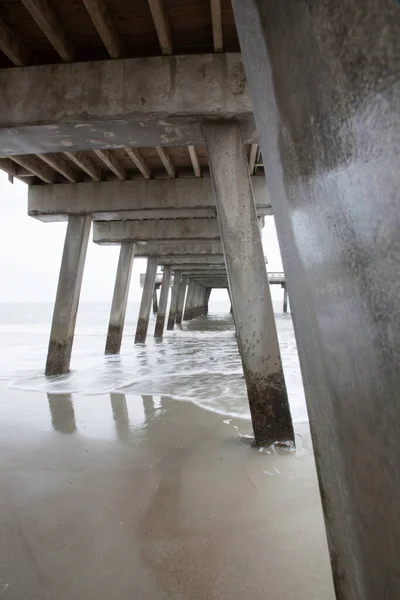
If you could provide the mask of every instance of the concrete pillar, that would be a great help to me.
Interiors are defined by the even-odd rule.
[[[205,310],[204,314],[208,314],[209,310],[209,299],[213,288],[209,287],[207,289],[206,287],[205,300]]]
[[[268,2],[261,0],[233,0],[237,27],[259,135],[294,320],[295,331],[312,434],[337,598],[344,600],[367,600],[400,598],[400,563],[397,550],[400,546],[400,414],[399,401],[400,379],[400,281],[399,277],[400,185],[399,153],[400,125],[399,61],[399,7],[397,2],[324,1]]]
[[[181,279],[181,281],[178,301],[178,305],[177,309],[175,322],[180,325],[182,321],[183,310],[185,301],[186,290],[187,286],[187,275],[183,275]]]
[[[284,292],[283,293],[283,311],[286,315],[287,311],[287,291],[286,284],[284,284],[283,287]]]
[[[106,355],[119,354],[121,345],[127,304],[134,256],[134,244],[129,242],[121,244],[120,254],[118,264],[112,303],[108,331],[105,350]]]
[[[196,281],[195,286],[194,299],[193,303],[193,307],[191,315],[191,319],[193,319],[197,317],[198,316],[199,302],[200,290],[200,286]]]
[[[203,126],[215,195],[216,205],[236,326],[238,343],[242,361],[247,388],[255,438],[257,446],[289,442],[294,444],[294,434],[282,366],[274,316],[261,239],[244,146],[239,123],[206,122]]]
[[[172,266],[164,266],[163,276],[160,295],[159,307],[157,315],[154,336],[159,338],[163,336],[164,326],[169,293],[172,270]]]
[[[158,312],[158,303],[157,292],[157,288],[155,287],[153,291],[153,314],[157,314]]]
[[[195,284],[193,280],[189,279],[185,308],[183,316],[183,320],[190,320],[191,318],[191,311],[193,307],[193,301],[195,288]]]
[[[174,280],[172,292],[171,297],[170,310],[168,318],[167,326],[167,330],[172,330],[174,329],[176,313],[178,305],[180,285],[181,279],[181,270],[174,270]]]
[[[91,216],[70,216],[68,223],[60,271],[49,344],[45,374],[49,376],[68,373],[69,369],[79,300],[89,237],[91,224]]]
[[[135,338],[135,343],[145,342],[147,335],[148,326],[152,302],[154,288],[156,279],[158,263],[158,257],[149,257],[147,260],[147,267],[141,302]]]

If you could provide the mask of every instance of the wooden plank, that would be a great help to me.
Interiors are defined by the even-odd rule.
[[[109,169],[121,180],[126,180],[126,175],[124,168],[110,150],[95,150],[96,155],[100,158]]]
[[[99,35],[111,58],[120,58],[122,55],[122,46],[120,38],[116,30],[107,6],[103,0],[83,0],[87,10],[94,24]]]
[[[222,23],[221,4],[221,0],[211,0],[211,4],[212,26],[213,32],[214,52],[223,52],[223,44]]]
[[[175,172],[175,168],[172,162],[169,154],[167,149],[165,148],[160,147],[156,147],[156,150],[164,166],[164,167],[168,174],[171,178],[175,178],[176,174]]]
[[[200,167],[198,155],[195,146],[189,144],[188,148],[190,157],[195,175],[197,177],[201,177],[201,169]]]
[[[250,175],[254,174],[256,160],[258,149],[258,144],[252,144],[251,147],[250,152],[249,163],[249,167]]]
[[[32,64],[32,57],[21,40],[19,38],[12,30],[3,18],[0,15],[0,49],[9,59],[15,66],[20,66]]]
[[[101,171],[95,163],[87,156],[82,152],[65,152],[65,155],[71,160],[80,168],[84,171],[95,181],[101,181]]]
[[[54,171],[45,164],[43,164],[40,160],[33,156],[27,155],[14,155],[10,156],[11,160],[15,162],[35,175],[39,178],[46,183],[54,183],[55,177]]]
[[[134,148],[125,148],[125,150],[128,155],[144,177],[147,179],[151,179],[151,170],[149,166],[139,150]]]
[[[65,61],[73,61],[75,58],[75,50],[71,42],[67,37],[60,19],[49,1],[50,0],[21,0],[23,4],[42,31],[60,56]]]
[[[172,41],[168,19],[166,14],[163,0],[148,0],[151,13],[162,52],[165,55],[169,55],[173,54],[173,48]]]
[[[61,155],[55,154],[38,154],[37,156],[55,170],[62,174],[66,179],[72,183],[78,182],[79,177],[78,173],[72,169],[68,162],[63,159]]]

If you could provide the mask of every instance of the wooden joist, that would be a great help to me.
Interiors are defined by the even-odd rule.
[[[211,0],[211,4],[212,26],[213,32],[214,52],[223,52],[223,44],[222,23],[221,4],[221,0]]]
[[[79,177],[78,173],[72,168],[68,162],[64,160],[61,155],[50,153],[48,154],[38,154],[37,156],[55,170],[62,174],[66,179],[72,183],[78,182]]]
[[[176,175],[175,168],[170,157],[168,150],[165,148],[160,147],[156,147],[156,150],[162,162],[164,167],[168,174],[171,178],[175,178]]]
[[[201,177],[201,170],[198,157],[197,151],[194,145],[189,145],[188,148],[189,153],[193,168],[196,177]]]
[[[143,176],[144,178],[149,179],[151,178],[151,170],[149,166],[144,158],[138,149],[132,148],[125,148],[126,153],[131,159]]]
[[[101,159],[104,163],[120,180],[124,180],[126,177],[125,168],[120,164],[118,160],[110,150],[95,150],[96,155]]]
[[[53,170],[47,165],[42,162],[37,158],[33,156],[29,155],[15,155],[11,156],[11,160],[15,162],[39,178],[46,183],[54,183],[55,179],[55,174]]]
[[[95,26],[97,31],[105,46],[111,58],[116,59],[122,57],[122,46],[120,38],[115,28],[114,24],[104,0],[83,0],[86,8]]]
[[[82,152],[65,152],[65,155],[71,160],[80,168],[84,171],[95,181],[101,181],[101,171],[95,163],[87,156]]]
[[[9,59],[15,66],[20,66],[32,64],[32,58],[30,54],[23,43],[0,15],[0,49]]]
[[[73,61],[75,58],[75,50],[71,42],[67,37],[60,19],[49,0],[21,0],[23,4],[42,31],[60,56],[65,61]]]
[[[173,48],[171,34],[167,15],[165,9],[163,0],[148,0],[151,13],[162,52],[165,55],[169,55],[173,54]]]

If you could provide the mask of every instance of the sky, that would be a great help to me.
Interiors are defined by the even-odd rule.
[[[28,186],[15,178],[13,185],[9,182],[7,174],[0,170],[0,204],[2,229],[0,239],[0,302],[54,302],[67,222],[57,223],[43,223],[27,215],[27,196]],[[102,247],[89,242],[81,295],[81,302],[111,302],[119,252],[119,247]],[[268,256],[268,270],[273,271],[283,270],[273,217],[267,217],[263,235],[264,254]],[[132,274],[129,301],[140,297],[139,275],[146,270],[146,259],[135,259]],[[213,294],[214,300],[225,300],[226,292],[214,290]],[[282,295],[279,289],[273,289],[273,296]]]

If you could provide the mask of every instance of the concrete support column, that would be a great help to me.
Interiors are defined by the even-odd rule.
[[[167,330],[174,330],[175,320],[178,304],[180,287],[181,277],[181,270],[174,270],[174,280],[172,292],[171,297],[170,310],[168,318],[167,326]]]
[[[176,324],[181,324],[185,299],[187,284],[187,279],[188,279],[187,275],[183,275],[181,279],[177,310],[176,314],[176,318],[175,320]]]
[[[153,314],[157,314],[158,312],[158,304],[157,291],[156,286],[153,291]]]
[[[79,300],[89,237],[91,224],[91,216],[71,216],[69,218],[64,246],[52,323],[45,374],[49,376],[68,373],[69,369]]]
[[[283,287],[283,311],[286,315],[287,311],[287,291],[286,284],[284,284]]]
[[[400,368],[400,271],[400,185],[399,152],[400,126],[399,61],[399,3],[347,0],[344,4],[328,1],[268,2],[264,0],[233,0],[235,19],[255,115],[289,293],[309,415],[337,599],[346,600],[367,600],[400,598],[400,506]]]
[[[191,313],[193,306],[194,293],[195,289],[195,284],[193,280],[189,279],[185,308],[183,316],[183,320],[190,320],[191,318]]]
[[[294,434],[282,366],[275,322],[261,239],[244,146],[239,123],[206,122],[203,126],[203,132],[206,140],[211,174],[213,182],[217,211],[236,326],[238,342],[247,388],[255,438],[257,446],[289,442],[294,444]]]
[[[138,320],[135,338],[135,343],[145,342],[147,335],[148,326],[152,302],[154,288],[156,279],[158,263],[158,257],[149,257],[147,260],[147,267],[144,284]]]
[[[109,355],[120,353],[127,303],[131,278],[132,267],[134,258],[134,243],[122,243],[120,251],[111,310],[107,337],[106,341],[105,354]]]
[[[208,314],[209,308],[209,299],[213,288],[209,287],[207,289],[206,287],[205,300],[205,313],[203,314]]]
[[[194,299],[192,312],[191,317],[192,320],[198,316],[200,292],[200,287],[201,287],[196,281],[195,286]]]
[[[165,319],[169,293],[172,270],[172,266],[164,266],[163,276],[160,294],[159,308],[158,310],[155,328],[154,337],[162,337],[163,335]]]

